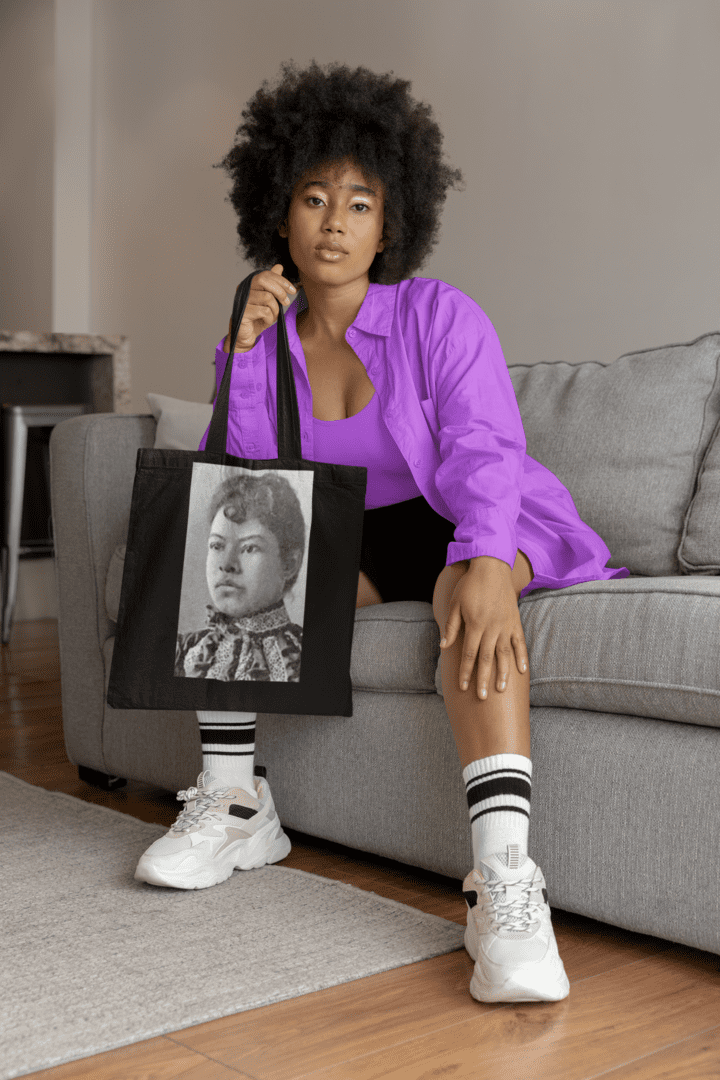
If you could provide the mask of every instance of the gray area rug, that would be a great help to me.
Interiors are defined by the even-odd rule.
[[[137,860],[148,845],[168,830],[61,793],[46,791],[0,771],[0,794],[4,811],[0,842],[2,873],[2,984],[0,1007],[0,1080],[4,1080],[161,1035],[202,1022],[276,1002],[453,951],[463,946],[463,926],[354,887],[281,866],[236,872],[226,882],[205,890],[189,891],[160,888],[133,880]]]

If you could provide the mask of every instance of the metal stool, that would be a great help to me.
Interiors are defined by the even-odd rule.
[[[46,406],[42,405],[3,405],[2,414],[4,437],[4,475],[5,489],[4,530],[2,556],[2,599],[1,634],[2,644],[9,643],[17,594],[19,555],[38,551],[36,547],[21,547],[21,533],[25,480],[28,431],[28,427],[53,427],[62,421],[85,413],[88,407],[82,405]],[[48,544],[47,553],[52,554],[52,546]]]

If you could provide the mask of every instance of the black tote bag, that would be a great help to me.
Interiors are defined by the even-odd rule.
[[[226,453],[233,350],[250,290],[253,273],[238,286],[234,301],[229,358],[216,400],[205,451],[138,450],[116,635],[107,696],[108,705],[118,709],[167,709],[258,712],[352,716],[350,662],[359,571],[367,474],[366,468],[303,460],[299,414],[283,309],[277,321],[277,460],[240,459]]]

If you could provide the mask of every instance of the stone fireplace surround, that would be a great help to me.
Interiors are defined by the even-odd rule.
[[[87,412],[130,413],[130,342],[125,336],[52,333],[40,334],[28,331],[0,330],[0,403],[23,405],[47,405],[84,404]],[[53,561],[50,557],[20,562],[20,575],[15,619],[56,618],[57,614]]]
[[[23,405],[48,404],[85,404],[88,412],[130,412],[130,384],[129,339],[122,335],[38,334],[28,331],[14,331],[0,330],[0,399],[3,403]]]

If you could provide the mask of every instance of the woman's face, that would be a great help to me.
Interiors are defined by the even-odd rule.
[[[380,182],[369,179],[350,161],[314,168],[299,181],[294,190],[287,218],[279,228],[280,235],[288,238],[290,253],[300,273],[300,279],[336,286],[347,284],[360,278],[365,278],[376,254],[384,249],[384,193]]]
[[[207,581],[213,603],[219,611],[229,616],[240,617],[251,615],[279,601],[285,592],[285,571],[282,564],[277,537],[255,518],[238,524],[228,519],[220,508],[211,526],[206,566]]]

